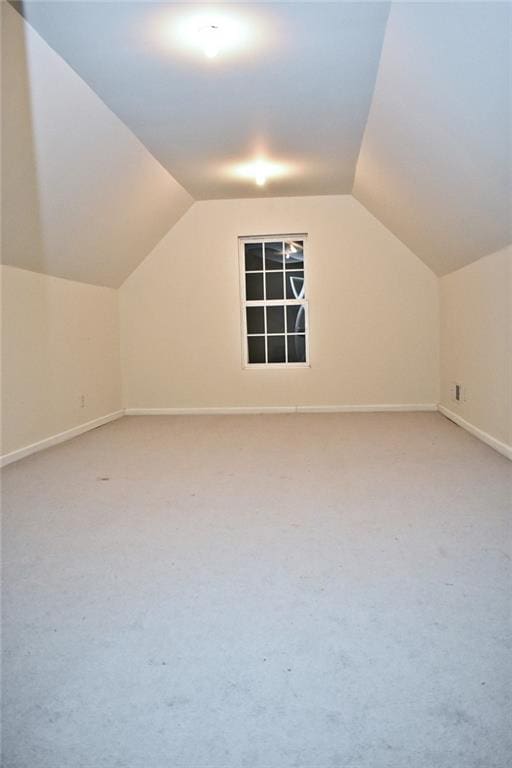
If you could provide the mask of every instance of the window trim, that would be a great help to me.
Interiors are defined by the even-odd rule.
[[[299,369],[310,368],[310,336],[308,289],[309,258],[307,252],[307,245],[308,237],[307,233],[300,233],[241,236],[238,237],[240,290],[242,368],[246,370],[254,370]],[[246,297],[245,264],[245,244],[252,242],[260,243],[273,242],[283,240],[302,240],[304,256],[304,291],[305,299],[276,299],[247,301]],[[275,306],[304,306],[305,312],[305,362],[257,363],[252,363],[248,361],[247,325],[246,308],[252,306],[260,306],[264,307]],[[282,336],[282,333],[269,334],[265,331],[263,335],[265,339],[270,336]],[[249,270],[249,274],[265,274],[265,269],[263,272]]]

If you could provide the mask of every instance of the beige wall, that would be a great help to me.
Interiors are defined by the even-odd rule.
[[[434,274],[352,197],[338,196],[197,202],[120,288],[120,300],[124,407],[139,408],[381,404],[421,404],[438,402],[438,282]],[[311,368],[294,370],[242,370],[241,361],[240,299],[237,236],[308,232]]]
[[[2,288],[2,455],[6,454],[122,408],[119,357],[118,297],[115,290],[43,275],[7,266],[1,266]],[[85,395],[85,407],[81,407],[80,397]]]
[[[128,406],[132,408],[179,408],[249,406],[425,404],[438,402],[439,346],[438,292],[441,288],[441,404],[476,427],[508,445],[512,444],[512,247],[491,255],[439,280],[351,196],[197,202],[118,291],[2,266],[2,355],[3,455]],[[309,234],[309,288],[311,339],[311,368],[294,370],[243,370],[241,361],[240,303],[237,240],[238,235],[305,232]],[[456,381],[465,387],[466,401],[458,405],[450,399],[450,385]],[[124,393],[121,399],[120,345]],[[121,340],[118,322],[118,298],[121,323]]]
[[[508,445],[512,445],[512,247],[508,247],[446,276],[441,279],[441,404],[476,427]],[[452,401],[449,387],[455,382],[462,384],[466,391],[466,401],[459,404]]]

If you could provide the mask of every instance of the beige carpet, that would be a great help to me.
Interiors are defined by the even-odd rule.
[[[512,464],[436,413],[208,417],[130,417],[7,467],[3,472],[4,613],[4,768],[507,768],[512,754],[510,571]]]

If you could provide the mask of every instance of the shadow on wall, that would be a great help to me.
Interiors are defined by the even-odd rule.
[[[44,272],[44,234],[42,225],[40,191],[40,180],[38,175],[33,112],[31,96],[30,73],[27,46],[23,25],[18,23],[17,12],[6,3],[1,3],[2,51],[1,83],[2,117],[2,263],[17,263],[16,257],[29,251],[34,262],[34,269]]]
[[[3,1],[0,5],[1,36],[1,263],[6,264],[23,263],[23,254],[30,253],[34,270],[45,273],[45,243],[41,212],[40,181],[37,164],[37,150],[35,142],[34,119],[31,95],[29,55],[23,25],[18,23],[18,13]],[[9,347],[19,337],[11,332],[12,323],[20,323],[20,317],[6,312],[5,281],[1,282],[2,311],[2,354],[7,361],[19,360],[19,356],[10,353]],[[37,297],[27,296],[25,301],[30,302],[34,298],[38,305],[38,314],[45,330],[48,326],[51,309],[45,281]],[[5,365],[2,369],[2,410],[4,414],[10,412],[12,405],[9,397],[17,395],[6,384]],[[38,353],[38,359],[50,366],[49,341],[46,333],[41,333]],[[34,360],[28,367],[15,373],[20,377],[38,377]],[[38,405],[47,412],[55,407],[51,402],[42,402]],[[2,418],[2,428],[6,422]],[[14,374],[10,371],[11,380]]]

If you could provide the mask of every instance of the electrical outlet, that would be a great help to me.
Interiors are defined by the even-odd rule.
[[[85,406],[86,400],[85,395],[81,395],[80,398],[80,408],[85,408]]]
[[[465,387],[462,383],[453,382],[450,387],[450,397],[452,401],[458,403],[462,403],[466,402],[466,392]]]

